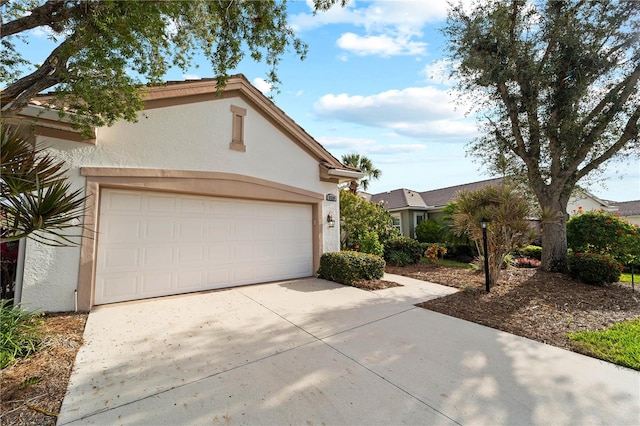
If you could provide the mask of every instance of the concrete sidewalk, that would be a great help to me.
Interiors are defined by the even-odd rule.
[[[370,292],[317,279],[305,279],[100,307],[90,313],[85,332],[85,343],[79,353],[57,424],[402,424],[555,424],[640,425],[640,373],[594,359],[413,306],[417,302],[451,293],[452,289],[402,277],[385,276],[405,286]]]

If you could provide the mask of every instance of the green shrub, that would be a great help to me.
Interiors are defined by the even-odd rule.
[[[588,211],[571,217],[566,224],[568,247],[575,252],[589,252],[610,255],[619,262],[625,264],[640,264],[640,228],[608,212],[596,211]]]
[[[403,252],[399,251],[392,251],[387,254],[387,263],[391,265],[400,267],[405,266],[412,263],[411,257],[407,254]]]
[[[394,253],[398,252],[403,253],[409,258],[408,264],[417,263],[422,258],[423,250],[420,243],[416,240],[402,236],[390,239],[386,242],[384,248],[384,256],[386,260],[393,264],[390,260],[392,256],[397,257]]]
[[[25,357],[38,350],[41,343],[41,327],[43,323],[41,316],[43,314],[25,311],[18,306],[12,306],[11,300],[0,300],[0,368],[4,368],[13,362],[17,358]]]
[[[360,239],[360,252],[367,253],[382,257],[384,254],[384,247],[382,243],[380,243],[377,233],[370,231],[364,234]]]
[[[378,240],[384,245],[388,239],[398,235],[399,231],[394,228],[390,213],[386,210],[382,204],[372,203],[346,190],[340,190],[340,210],[341,250],[358,250],[362,244],[361,238],[368,232],[375,232],[378,236]]]
[[[569,269],[572,276],[588,284],[601,285],[608,283],[618,282],[623,269],[622,265],[609,255],[604,255],[593,253],[569,253],[568,259]]]
[[[534,259],[541,261],[542,257],[542,247],[532,245],[528,245],[518,250],[518,252],[521,256]]]
[[[419,242],[430,243],[438,243],[443,242],[444,235],[443,226],[433,219],[424,220],[417,225],[415,229],[416,236]]]
[[[324,253],[320,260],[320,267],[318,271],[318,277],[324,279],[347,285],[351,285],[358,280],[372,280],[379,279],[384,275],[385,262],[383,258],[375,255],[365,253],[350,251]]]

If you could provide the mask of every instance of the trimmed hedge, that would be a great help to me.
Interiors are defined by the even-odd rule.
[[[611,256],[592,253],[570,253],[568,257],[568,262],[570,273],[572,276],[588,284],[600,285],[618,282],[624,267]]]
[[[382,278],[385,267],[385,260],[381,257],[370,254],[352,251],[342,251],[326,253],[321,256],[319,269],[317,273],[318,277],[324,279],[347,285],[351,285],[358,280],[373,280]]]
[[[398,263],[398,260],[402,260],[402,263],[406,262],[405,264],[411,264],[419,262],[423,255],[424,251],[420,243],[416,240],[402,236],[394,238],[387,241],[384,246],[384,257],[387,262],[396,266],[405,266]]]
[[[542,260],[542,247],[537,246],[533,245],[529,245],[519,249],[518,252],[521,256],[539,260]]]

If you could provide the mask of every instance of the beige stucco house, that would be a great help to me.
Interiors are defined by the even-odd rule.
[[[270,281],[311,276],[316,272],[322,252],[339,250],[339,227],[338,184],[362,176],[359,172],[343,165],[241,75],[231,77],[220,97],[212,79],[170,83],[150,87],[138,123],[121,121],[110,127],[95,128],[95,138],[86,139],[72,129],[68,122],[35,102],[23,111],[21,120],[34,128],[37,141],[48,144],[51,153],[64,160],[69,168],[68,177],[74,188],[82,188],[88,197],[81,240],[78,247],[53,248],[28,240],[23,250],[24,269],[17,279],[17,296],[25,307],[49,311],[88,310],[95,305]]]

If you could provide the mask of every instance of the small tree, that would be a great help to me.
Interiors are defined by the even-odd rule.
[[[475,191],[459,191],[456,202],[456,209],[453,215],[453,225],[458,234],[467,233],[475,243],[479,253],[488,258],[490,283],[495,284],[498,280],[501,268],[506,256],[510,252],[526,245],[534,238],[533,230],[528,219],[530,210],[528,202],[515,190],[509,186],[493,186],[489,185]],[[484,253],[482,245],[483,239],[481,224],[482,217],[489,220],[487,231],[488,253]]]
[[[589,211],[573,216],[567,223],[567,234],[568,246],[575,252],[605,254],[612,256],[616,261],[627,265],[640,263],[640,228],[608,212],[600,211]]]
[[[360,247],[362,238],[370,232],[376,232],[379,241],[383,244],[391,237],[398,235],[397,231],[392,225],[392,220],[390,215],[381,204],[372,203],[346,190],[341,190],[340,196],[341,238],[341,250],[354,250]]]

